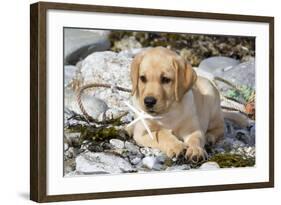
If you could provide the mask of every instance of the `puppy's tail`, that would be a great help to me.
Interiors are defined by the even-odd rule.
[[[247,116],[243,114],[238,111],[223,110],[222,113],[223,111],[223,116],[224,118],[234,122],[236,124],[243,128],[249,127],[251,125],[251,121]]]

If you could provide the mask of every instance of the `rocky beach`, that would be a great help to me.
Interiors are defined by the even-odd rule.
[[[196,169],[201,170],[210,170],[224,168],[255,166],[255,123],[254,106],[255,84],[255,38],[239,37],[215,36],[188,34],[172,34],[140,32],[98,31],[92,30],[66,29],[64,39],[65,43],[64,70],[65,75],[64,80],[64,170],[65,176],[73,176],[97,174],[141,173],[155,171],[176,171]],[[130,65],[134,56],[142,50],[157,46],[162,46],[172,49],[191,63],[198,74],[212,80],[220,78],[238,87],[238,90],[222,82],[217,82],[217,86],[222,94],[228,98],[233,100],[244,109],[252,112],[247,117],[249,123],[245,129],[230,121],[225,120],[225,135],[223,139],[213,146],[206,145],[208,156],[208,161],[196,165],[188,163],[183,156],[171,159],[159,150],[137,145],[131,136],[130,138],[125,130],[126,125],[134,119],[133,113],[129,109],[124,102],[129,101],[131,97],[130,93],[117,90],[116,85],[129,89],[131,88],[130,73]],[[102,121],[110,119],[117,119],[108,124],[101,124],[87,121],[80,109],[76,99],[77,91],[83,86],[91,83],[110,83],[112,88],[91,88],[83,93],[81,100],[89,115],[98,121]],[[128,113],[120,118],[115,118],[128,111]],[[222,101],[222,106],[226,103]]]

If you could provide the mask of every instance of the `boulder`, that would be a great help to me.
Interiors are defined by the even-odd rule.
[[[88,93],[92,93],[98,98],[104,100],[114,113],[119,112],[118,114],[123,111],[128,109],[124,102],[130,100],[130,92],[125,92],[119,91],[113,87],[116,85],[129,89],[131,88],[130,71],[131,60],[133,59],[124,54],[107,51],[104,52],[97,52],[90,55],[82,61],[81,66],[81,73],[84,80],[83,82],[84,84],[95,83],[104,83],[112,85],[112,89],[104,88],[94,88]]]
[[[243,86],[241,85],[247,86],[253,89],[255,89],[255,58],[249,58],[247,62],[240,63],[239,61],[231,58],[225,57],[211,57],[202,61],[199,66],[196,70],[198,74],[199,75],[207,78],[212,80],[215,77],[221,77],[226,80],[236,85]],[[225,90],[230,87],[222,83],[219,83],[219,88],[223,89],[221,90]]]

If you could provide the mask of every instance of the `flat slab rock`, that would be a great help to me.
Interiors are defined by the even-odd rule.
[[[219,56],[215,57],[211,57],[206,59],[201,62],[197,70],[197,74],[198,74],[209,79],[213,79],[215,76],[224,78],[224,79],[229,81],[237,85],[245,85],[252,88],[255,88],[255,58],[251,58],[246,62],[241,63],[237,60],[231,58]],[[223,84],[218,87],[222,87],[224,89],[229,88],[229,87]]]
[[[129,162],[122,158],[116,155],[109,153],[103,153],[101,152],[99,153],[86,152],[81,154],[76,158],[76,171],[81,173],[84,174],[105,174],[109,173],[114,174],[132,172],[136,171],[135,170]]]

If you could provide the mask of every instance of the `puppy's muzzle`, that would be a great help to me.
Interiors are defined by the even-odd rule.
[[[156,104],[157,100],[156,98],[149,96],[144,98],[144,103],[147,108],[154,108],[152,107]]]

